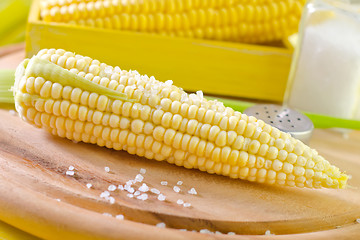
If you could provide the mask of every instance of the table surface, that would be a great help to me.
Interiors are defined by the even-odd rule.
[[[70,141],[51,136],[42,129],[37,129],[24,122],[8,110],[0,110],[0,220],[23,230],[45,238],[50,236],[60,239],[77,236],[79,238],[95,237],[113,239],[121,238],[142,239],[310,239],[326,239],[330,238],[353,239],[360,236],[360,225],[355,220],[360,217],[360,169],[360,131],[353,131],[346,135],[332,130],[315,130],[309,146],[317,149],[325,158],[353,176],[349,183],[352,187],[344,190],[333,190],[325,189],[317,190],[267,186],[208,174],[195,170],[189,170],[162,162],[151,161],[121,152],[81,143],[76,144]],[[129,198],[121,191],[112,192],[115,202],[111,204],[99,195],[111,184],[123,184],[137,175],[140,168],[145,168],[144,181],[148,186],[159,189],[168,198],[163,202],[156,200],[157,195],[150,193],[147,201]],[[0,49],[0,68],[15,68],[24,56],[23,46],[19,45],[9,49]],[[188,231],[179,231],[178,229],[200,230],[205,229],[223,232],[237,232],[235,236],[220,234],[211,235]],[[114,215],[122,214],[126,217],[123,221],[103,215],[104,212]],[[75,166],[75,176],[66,176],[66,171],[70,165]],[[191,203],[191,207],[185,208],[175,203],[180,199]],[[173,192],[173,188],[179,180],[183,181],[180,193]],[[186,193],[192,186],[198,191],[197,196]],[[153,226],[160,222],[165,222],[168,228],[160,228]],[[265,230],[269,230],[277,235],[264,236]],[[164,186],[159,183],[166,179],[170,185]],[[110,167],[110,174],[104,171],[105,166]],[[86,186],[87,182],[93,184],[89,190]]]

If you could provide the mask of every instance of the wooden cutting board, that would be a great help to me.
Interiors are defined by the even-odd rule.
[[[268,186],[205,173],[195,170],[190,170],[165,163],[133,156],[121,151],[116,151],[89,144],[77,143],[53,136],[24,122],[10,110],[0,110],[0,220],[42,238],[65,239],[252,239],[329,239],[327,238],[355,239],[360,236],[360,225],[356,221],[360,216],[360,131],[351,132],[346,139],[339,133],[327,130],[316,130],[310,144],[314,148],[330,161],[353,176],[349,183],[352,187],[345,190],[334,190],[324,189],[318,190]],[[111,185],[123,185],[127,181],[135,178],[141,168],[146,169],[143,182],[133,185],[137,190],[144,182],[151,188],[156,188],[166,196],[166,201],[159,201],[155,193],[147,192],[149,198],[145,201],[128,197],[126,191],[117,190],[110,193],[115,200],[113,204],[99,195]],[[223,233],[236,232],[236,236],[198,233],[202,228]],[[75,167],[75,176],[65,175],[70,165]],[[180,199],[187,203],[191,203],[191,207],[185,207],[176,203]],[[177,185],[181,190],[178,194],[172,189],[181,180],[183,185]],[[194,187],[198,194],[193,196],[187,192]],[[159,228],[154,225],[164,221],[166,228]],[[120,214],[124,215],[125,220],[120,220],[113,217]],[[267,230],[277,235],[268,236],[264,235]],[[163,180],[168,182],[167,186],[160,185]],[[89,183],[93,184],[90,189],[85,186]],[[109,167],[110,172],[105,171],[104,167]],[[108,212],[112,217],[103,215]],[[191,231],[179,231],[184,228]]]

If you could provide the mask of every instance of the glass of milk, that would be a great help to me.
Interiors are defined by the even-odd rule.
[[[337,117],[352,119],[360,119],[360,7],[357,5],[352,5],[348,1],[332,0],[310,0],[306,6],[301,21],[299,33],[299,43],[295,50],[286,93],[284,99],[284,103],[291,107],[299,110]]]

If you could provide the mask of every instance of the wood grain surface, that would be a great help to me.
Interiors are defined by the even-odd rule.
[[[308,239],[327,239],[331,238],[346,239],[355,239],[360,236],[360,225],[355,220],[360,217],[360,131],[353,131],[345,139],[341,133],[328,130],[316,130],[310,143],[311,147],[316,148],[325,158],[353,176],[349,183],[352,187],[344,190],[318,190],[268,186],[205,173],[195,170],[190,170],[165,163],[133,156],[124,152],[103,148],[90,144],[78,143],[52,136],[44,130],[33,127],[8,110],[0,110],[0,220],[42,238],[63,239],[77,238],[96,239]],[[142,167],[147,170],[142,181],[152,188],[157,188],[167,197],[165,202],[158,201],[156,194],[148,192],[149,198],[145,201],[128,197],[126,191],[117,190],[110,193],[115,200],[114,205],[99,195],[112,184],[118,185],[136,177]],[[235,232],[235,236],[220,234],[199,234],[201,228],[224,233]],[[65,175],[70,165],[75,167],[75,176]],[[102,214],[109,213],[114,216],[120,214],[124,214],[125,220],[113,218]],[[174,192],[173,188],[179,181],[183,181],[179,193]],[[176,202],[180,199],[191,204],[187,209]],[[197,195],[188,194],[188,190],[193,187],[198,191]],[[154,226],[163,221],[167,227],[161,228]],[[264,236],[266,230],[277,235]],[[159,183],[164,180],[169,183],[166,187]],[[90,189],[86,187],[87,182],[93,184]],[[105,166],[111,168],[109,173],[104,170]],[[136,183],[135,188],[140,187],[142,183]],[[20,62],[19,57],[15,57],[16,61]],[[15,54],[21,55],[21,50]],[[190,230],[185,232],[178,229]]]

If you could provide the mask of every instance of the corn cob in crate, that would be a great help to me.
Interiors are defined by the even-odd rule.
[[[190,169],[194,168],[212,173],[269,184],[316,188],[324,187],[335,188],[345,188],[348,176],[300,141],[254,117],[250,117],[223,106],[221,102],[205,100],[200,91],[195,94],[187,94],[181,89],[173,85],[171,81],[159,82],[154,77],[142,76],[138,72],[121,70],[92,59],[61,50],[41,50],[34,58],[25,60],[17,69],[14,92],[17,111],[24,120],[38,127],[43,127],[55,135],[77,141],[81,141],[119,150],[125,150],[131,154],[167,162]]]
[[[305,0],[198,0],[41,0],[41,18],[46,22],[64,23],[110,29],[156,33],[164,35],[204,39],[211,39],[249,43],[262,43],[278,41],[298,31],[298,26]]]

